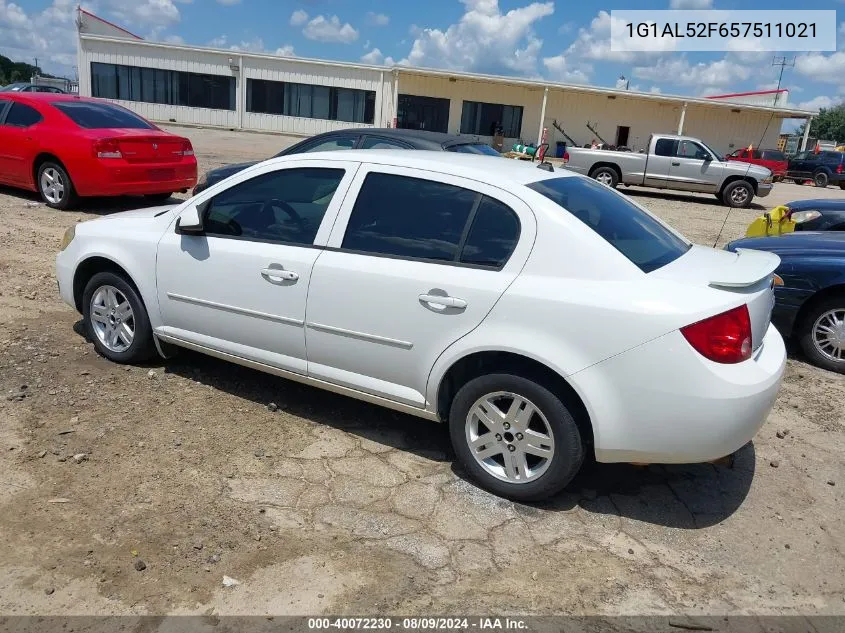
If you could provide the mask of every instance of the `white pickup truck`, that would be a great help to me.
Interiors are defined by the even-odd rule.
[[[739,208],[749,207],[754,196],[765,197],[772,191],[772,172],[766,168],[746,163],[726,161],[699,139],[675,135],[651,135],[647,154],[641,153],[571,147],[564,156],[564,166],[568,169],[591,177],[611,187],[621,184],[685,191],[712,193],[727,206]]]

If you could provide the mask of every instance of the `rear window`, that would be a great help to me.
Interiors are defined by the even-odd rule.
[[[576,177],[546,179],[527,186],[551,200],[586,224],[643,271],[649,273],[671,263],[688,251],[691,245],[650,215],[629,201],[626,197],[591,179]]]
[[[785,161],[787,157],[781,151],[771,150],[763,150],[762,155],[764,160]]]
[[[154,129],[152,125],[139,116],[124,108],[110,103],[77,101],[52,102],[52,105],[66,115],[80,127],[88,129],[122,128],[137,129]]]
[[[487,155],[499,156],[499,154],[496,150],[489,146],[484,144],[462,144],[458,145],[448,146],[444,149],[450,152]]]

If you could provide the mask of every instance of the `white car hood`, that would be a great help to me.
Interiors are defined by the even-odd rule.
[[[115,213],[99,218],[105,220],[116,219],[135,219],[152,218],[172,210],[179,206],[178,204],[171,204],[173,205],[168,205],[138,209]]]

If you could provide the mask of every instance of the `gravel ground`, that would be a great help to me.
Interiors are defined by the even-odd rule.
[[[100,358],[80,334],[79,315],[59,301],[53,276],[54,254],[68,224],[144,204],[140,199],[88,201],[82,210],[62,213],[45,208],[30,194],[0,188],[0,536],[0,614],[449,614],[845,614],[845,536],[842,507],[845,478],[845,379],[791,358],[775,409],[753,443],[739,451],[732,467],[708,465],[669,467],[589,464],[563,495],[544,505],[522,506],[477,491],[452,464],[446,428],[190,353],[143,367],[119,367]],[[721,245],[739,236],[762,207],[729,213],[710,196],[683,196],[630,188],[627,192],[699,243]],[[202,170],[232,161],[269,156],[294,138],[179,128],[194,140]],[[778,184],[766,206],[804,197],[841,196],[842,192]],[[240,586],[223,587],[223,575],[239,580]]]

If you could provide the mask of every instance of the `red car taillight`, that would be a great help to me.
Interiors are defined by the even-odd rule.
[[[569,162],[570,157],[568,152],[564,152],[563,159],[563,163],[565,164]]]
[[[194,156],[194,151],[192,145],[190,141],[184,138],[181,153],[182,156]]]
[[[736,308],[682,328],[681,332],[693,348],[706,358],[715,362],[729,364],[738,363],[750,359],[752,350],[752,334],[750,318],[747,306],[743,305]]]
[[[103,159],[119,159],[123,157],[117,140],[113,139],[104,139],[93,142],[93,153],[96,158]]]

